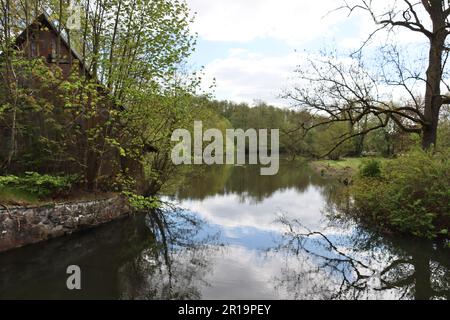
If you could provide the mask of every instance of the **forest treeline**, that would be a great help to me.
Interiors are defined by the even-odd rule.
[[[236,103],[229,101],[219,101],[206,97],[195,98],[206,107],[225,119],[227,124],[230,128],[253,129],[280,129],[280,153],[295,160],[296,155],[315,159],[320,158],[328,158],[336,161],[342,157],[357,157],[371,155],[390,157],[406,152],[420,141],[420,135],[406,132],[394,122],[389,122],[387,126],[365,133],[364,129],[379,120],[369,115],[360,123],[352,124],[348,122],[332,122],[322,125],[329,119],[322,114],[316,114],[293,107],[276,107],[263,102],[256,102],[252,105],[245,103]],[[450,118],[443,116],[438,135],[441,137],[439,147],[443,149],[450,146],[450,142],[446,137],[450,136]],[[343,138],[350,134],[361,133],[339,145]],[[224,122],[219,125],[223,126]]]

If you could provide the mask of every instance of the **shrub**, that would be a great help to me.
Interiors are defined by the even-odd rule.
[[[363,162],[360,168],[360,175],[363,177],[380,177],[381,175],[381,165],[380,161],[375,159],[371,159],[371,160]]]
[[[11,175],[7,176],[0,176],[0,187],[7,188],[11,188],[27,192],[40,198],[47,198],[47,197],[60,195],[69,191],[79,178],[76,176],[60,176],[44,175],[34,172],[26,172],[24,176],[19,177]]]
[[[123,193],[128,199],[128,201],[130,205],[134,210],[139,211],[143,211],[152,210],[160,207],[161,205],[160,201],[158,198],[154,197],[146,197],[130,192],[123,192]]]
[[[414,150],[394,160],[388,162],[378,174],[380,167],[374,164],[369,164],[362,168],[360,176],[355,179],[351,192],[354,200],[351,212],[370,225],[375,225],[380,228],[393,230],[428,238],[435,238],[439,236],[449,237],[450,219],[450,162],[449,158],[450,152],[440,153],[435,155],[421,150]]]

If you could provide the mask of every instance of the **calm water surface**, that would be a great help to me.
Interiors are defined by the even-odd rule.
[[[335,208],[345,206],[348,199],[344,185],[319,177],[305,166],[287,162],[281,164],[279,175],[272,177],[261,177],[257,167],[235,167],[229,166],[200,168],[186,178],[181,187],[167,191],[164,200],[173,204],[162,212],[135,216],[71,236],[0,254],[0,298],[167,299],[444,299],[450,298],[450,252],[431,243],[396,237],[382,237],[345,220]],[[80,265],[82,272],[82,291],[68,291],[66,287],[66,268],[70,265]]]

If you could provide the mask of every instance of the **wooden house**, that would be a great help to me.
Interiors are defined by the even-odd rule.
[[[99,177],[110,177],[116,173],[120,157],[116,149],[105,142],[111,134],[110,113],[112,109],[123,109],[116,104],[104,85],[92,76],[82,57],[72,46],[56,25],[46,13],[42,13],[15,38],[14,48],[18,58],[26,60],[39,58],[44,60],[50,71],[58,69],[58,80],[68,79],[72,72],[77,72],[83,78],[94,84],[93,90],[87,92],[87,97],[82,99],[83,103],[77,102],[78,93],[71,102],[71,95],[65,96],[58,92],[58,88],[50,89],[32,77],[25,75],[20,68],[13,71],[16,83],[12,87],[27,90],[33,94],[29,98],[52,105],[52,111],[37,112],[27,106],[26,95],[22,95],[20,102],[11,97],[11,89],[6,89],[8,81],[8,72],[3,63],[0,71],[4,88],[0,88],[1,97],[9,106],[17,104],[9,109],[20,108],[20,120],[18,112],[6,111],[0,121],[0,169],[5,167],[6,162],[10,172],[36,171],[41,172],[82,173],[90,189],[96,188]],[[67,155],[56,160],[52,151],[40,146],[39,141],[55,141],[54,145],[64,141]],[[42,161],[31,167],[32,159],[44,159],[47,152],[49,161]],[[98,132],[94,138],[87,136],[93,127]],[[55,126],[49,128],[49,120],[57,124],[58,130],[53,130]],[[14,150],[15,160],[11,165],[11,150]],[[15,122],[21,123],[22,130],[19,130]],[[72,140],[66,136],[71,133],[75,136]],[[67,107],[67,100],[73,109]],[[33,130],[24,130],[27,126]],[[93,147],[93,145],[101,146],[101,148]],[[71,141],[69,146],[65,141]],[[62,81],[56,81],[56,85]]]

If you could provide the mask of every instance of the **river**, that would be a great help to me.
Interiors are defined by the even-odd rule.
[[[348,220],[337,209],[349,201],[345,185],[328,178],[322,178],[306,166],[295,162],[281,162],[278,176],[260,176],[257,166],[238,167],[228,166],[200,167],[173,185],[168,186],[163,199],[167,204],[166,208],[147,215],[137,215],[67,237],[61,238],[0,254],[0,298],[99,299],[398,299],[448,299],[450,295],[450,252],[430,242],[396,236],[379,235]],[[70,265],[80,265],[82,278],[82,290],[69,291],[66,286],[66,268]]]

